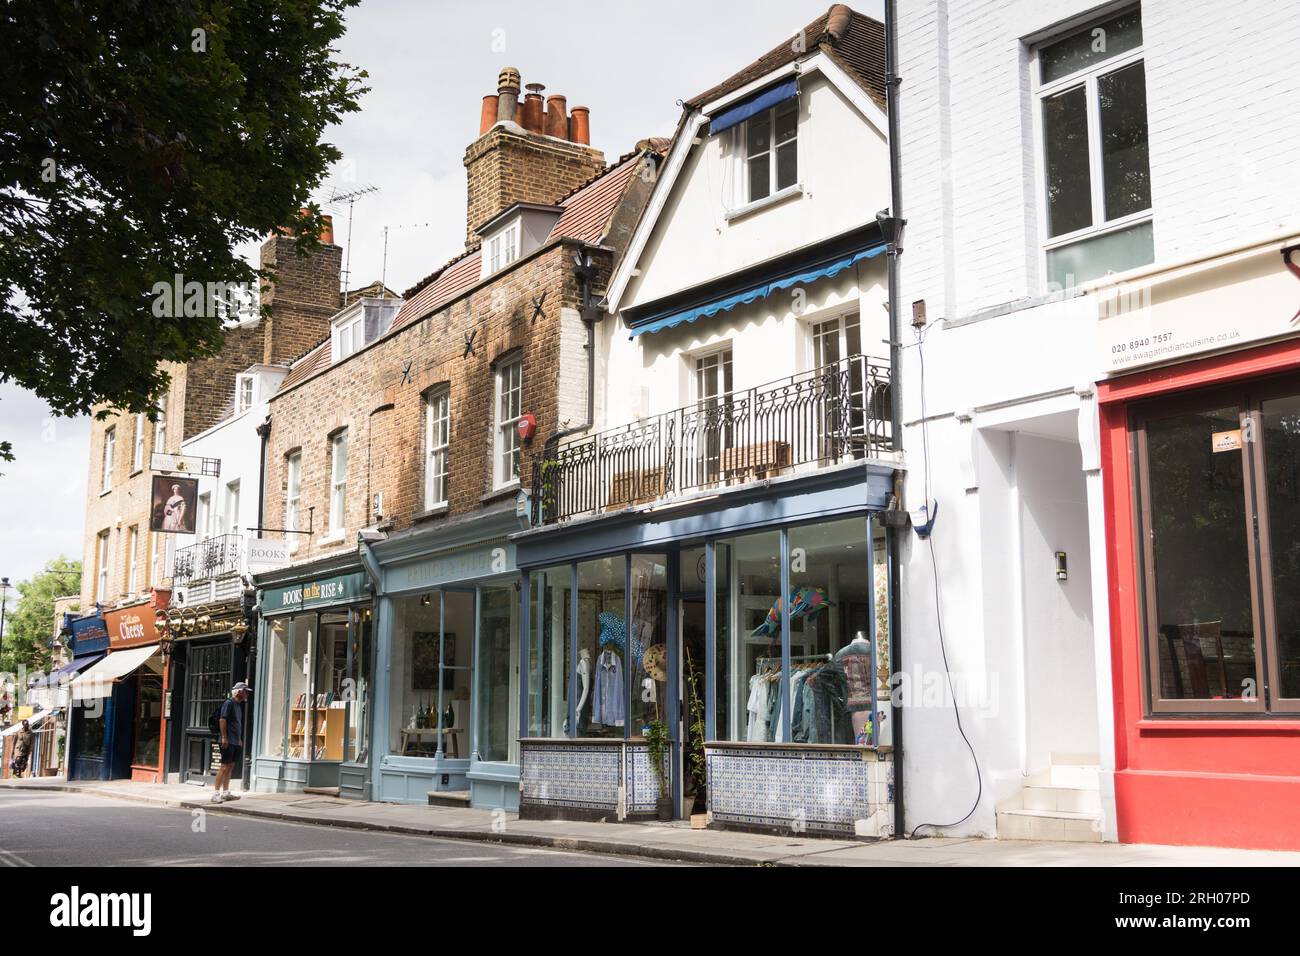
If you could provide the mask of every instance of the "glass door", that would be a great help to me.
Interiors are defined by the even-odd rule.
[[[475,639],[478,691],[475,707],[475,750],[477,760],[518,764],[518,627],[517,623],[518,603],[513,585],[487,585],[479,589],[478,631]]]
[[[469,753],[474,644],[476,617],[476,591],[472,588],[444,588],[442,592],[439,638],[436,726],[436,755],[459,759],[469,759]]]

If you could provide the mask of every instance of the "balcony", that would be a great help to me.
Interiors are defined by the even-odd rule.
[[[890,421],[890,369],[859,354],[832,364],[745,391],[728,393],[618,428],[580,437],[548,448],[533,459],[533,524],[537,526],[647,503],[696,490],[725,489],[758,480],[826,467],[848,460],[875,457],[894,450]]]
[[[204,588],[205,593],[211,592],[211,597],[221,597],[228,588],[223,588],[215,583],[224,578],[234,579],[243,569],[243,536],[239,534],[227,534],[209,538],[175,552],[173,558],[172,582],[173,588],[187,588],[192,590],[211,583],[211,588]]]

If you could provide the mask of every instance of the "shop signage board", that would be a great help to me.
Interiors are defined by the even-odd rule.
[[[364,572],[354,572],[283,587],[265,588],[261,603],[262,614],[286,613],[358,600],[366,596]]]
[[[1097,292],[1100,370],[1104,376],[1119,375],[1134,370],[1294,335],[1298,327],[1295,319],[1300,311],[1300,281],[1286,268],[1279,250],[1285,243],[1270,243]]]
[[[104,615],[109,639],[109,651],[158,643],[159,637],[155,621],[155,608],[148,603],[109,612]]]
[[[284,567],[289,564],[289,542],[285,539],[250,538],[246,539],[245,548],[246,568],[253,573],[266,572]]]
[[[431,556],[424,559],[392,566],[385,573],[385,587],[390,592],[424,589],[516,571],[514,546],[503,542],[498,544]]]
[[[71,626],[73,638],[74,655],[79,656],[105,650],[109,647],[108,633],[104,619],[100,616],[96,615],[72,620]]]

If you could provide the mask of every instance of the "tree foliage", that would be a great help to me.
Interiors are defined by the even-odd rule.
[[[234,247],[284,227],[307,254],[320,236],[320,211],[308,198],[342,154],[322,138],[326,128],[356,108],[366,73],[338,60],[334,43],[344,34],[344,12],[359,0],[10,0],[0,7],[0,253],[0,382],[11,380],[45,398],[59,414],[85,413],[98,403],[132,412],[148,411],[168,385],[162,361],[184,362],[216,352],[222,341],[223,317],[156,315],[155,283],[192,282],[258,285],[258,271],[234,254]]]
[[[80,592],[82,566],[80,561],[71,561],[62,556],[46,563],[45,569],[17,586],[19,596],[17,602],[6,609],[2,648],[0,652],[0,672],[16,672],[21,665],[29,671],[44,670],[50,663],[51,641],[55,629],[54,604],[56,598]]]

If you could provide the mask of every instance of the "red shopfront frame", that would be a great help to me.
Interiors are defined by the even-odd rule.
[[[1099,385],[1101,460],[1103,472],[1116,744],[1114,785],[1119,840],[1125,842],[1300,850],[1300,719],[1262,715],[1192,716],[1148,713],[1143,659],[1146,639],[1138,554],[1135,473],[1130,451],[1130,409],[1133,404],[1288,373],[1300,373],[1300,341],[1293,340],[1125,376]]]

